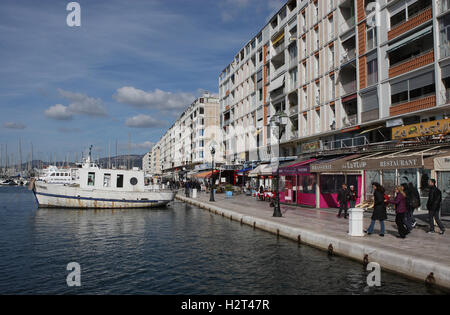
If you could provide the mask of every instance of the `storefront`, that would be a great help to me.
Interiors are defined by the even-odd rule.
[[[337,207],[337,193],[343,183],[354,186],[358,193],[357,203],[366,200],[371,200],[373,196],[372,182],[377,182],[381,184],[389,195],[394,195],[395,187],[404,183],[412,183],[419,191],[422,197],[422,208],[425,208],[428,195],[428,179],[437,178],[438,186],[443,192],[443,200],[448,204],[449,200],[448,195],[450,191],[450,163],[446,166],[445,161],[450,162],[450,156],[446,161],[445,152],[437,147],[423,151],[403,150],[392,153],[380,153],[361,155],[354,155],[311,164],[311,172],[318,173],[318,192],[317,197],[318,203],[321,208]],[[434,165],[441,163],[441,167]]]
[[[305,161],[282,167],[281,166],[279,171],[280,179],[280,201],[284,203],[306,206],[315,207],[316,205],[316,174],[311,174],[309,164],[316,161],[315,159]]]
[[[437,181],[437,187],[441,190],[442,194],[442,204],[441,209],[444,214],[450,214],[450,150],[437,156],[431,158],[425,159],[424,164],[426,168],[433,168],[432,173],[432,178],[435,178]]]
[[[350,156],[345,156],[318,162],[311,164],[311,172],[317,174],[316,195],[316,203],[319,208],[335,208],[339,207],[337,200],[339,191],[342,187],[342,184],[346,183],[349,188],[352,184],[358,195],[357,202],[358,203],[362,200],[361,195],[362,197],[364,192],[363,183],[363,177],[364,173],[359,169],[360,166],[358,162],[351,162],[361,156],[359,155],[352,155]]]
[[[260,187],[263,186],[264,190],[272,190],[272,181],[273,177],[272,173],[272,169],[271,165],[267,164],[261,164],[253,170],[249,172],[248,177],[251,178],[251,185],[255,190],[259,190]]]

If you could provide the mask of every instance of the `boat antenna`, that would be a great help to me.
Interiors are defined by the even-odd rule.
[[[93,146],[92,144],[89,148],[89,158],[91,162],[92,160],[92,150]]]

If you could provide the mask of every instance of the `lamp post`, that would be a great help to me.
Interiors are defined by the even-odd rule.
[[[215,202],[214,195],[214,162],[215,148],[216,144],[214,140],[210,143],[210,150],[212,158],[212,166],[211,183],[210,200],[210,202]]]
[[[287,121],[288,117],[284,112],[280,111],[279,111],[271,118],[270,123],[273,128],[277,126],[278,132],[278,156],[277,171],[276,175],[277,179],[276,184],[276,201],[274,206],[274,210],[273,217],[282,217],[281,211],[280,209],[279,186],[280,181],[279,179],[279,175],[280,153],[280,144],[282,136],[282,134],[281,129],[285,127],[287,125]]]

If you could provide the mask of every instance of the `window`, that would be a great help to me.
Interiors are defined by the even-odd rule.
[[[204,114],[204,107],[200,107],[199,110],[199,114],[202,115]]]
[[[88,186],[95,186],[95,173],[91,172],[89,172],[88,175]]]
[[[376,55],[377,57],[376,52],[367,57],[367,82],[368,86],[372,85],[378,82],[378,65]]]
[[[117,183],[116,187],[119,188],[123,188],[124,180],[124,175],[120,174],[118,174],[117,177]]]
[[[400,82],[391,85],[391,101],[392,105],[400,103],[407,102],[433,94],[435,91],[434,72],[429,72],[419,76]]]
[[[377,47],[377,31],[376,27],[373,27],[367,30],[367,50],[371,50]]]
[[[391,28],[392,28],[401,23],[405,21],[406,19],[406,9],[405,9],[401,11],[392,16],[391,16],[390,20]]]
[[[104,174],[103,188],[104,187],[111,187],[111,174]]]

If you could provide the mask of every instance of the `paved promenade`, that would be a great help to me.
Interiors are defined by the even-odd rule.
[[[282,218],[273,218],[273,211],[268,202],[258,201],[252,197],[240,195],[229,198],[222,194],[215,195],[216,202],[209,202],[209,195],[201,192],[196,199],[186,198],[181,190],[176,199],[190,203],[217,214],[266,231],[328,251],[330,244],[333,248],[333,253],[363,262],[366,254],[369,262],[378,262],[383,270],[389,270],[415,279],[423,282],[432,272],[437,285],[450,289],[450,229],[443,235],[426,233],[425,222],[418,220],[419,226],[405,239],[396,239],[397,232],[393,216],[386,223],[386,237],[379,237],[379,222],[376,223],[374,234],[370,236],[360,237],[352,237],[348,235],[348,220],[336,217],[337,211],[329,209],[322,210],[283,205],[281,206]],[[370,225],[370,213],[366,213],[364,220],[365,229]],[[426,212],[422,212],[418,217],[424,217]],[[445,225],[449,225],[448,220]]]

